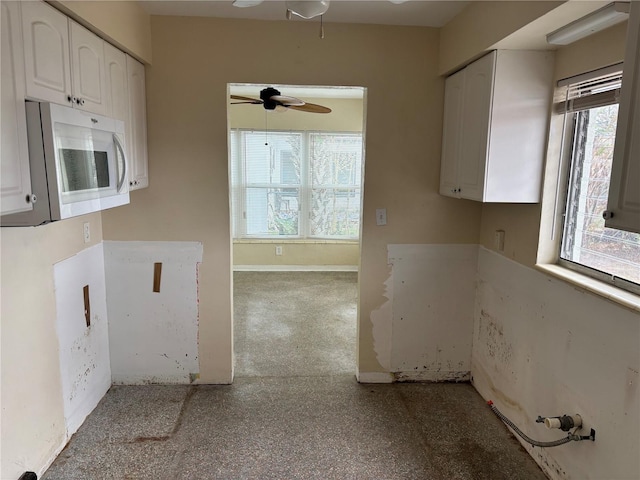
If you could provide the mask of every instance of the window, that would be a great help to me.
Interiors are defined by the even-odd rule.
[[[230,136],[232,181],[232,217],[234,238],[296,238],[355,239],[359,237],[362,181],[362,134],[317,132],[275,132],[240,130],[233,129]]]
[[[563,232],[560,250],[560,264],[636,292],[640,292],[640,234],[613,229],[605,228],[602,214],[606,210],[617,122],[619,92],[622,72],[600,71],[587,78],[582,77],[572,83],[567,81],[564,101],[555,107],[566,113],[566,131],[571,133],[571,147],[568,153],[569,165]]]

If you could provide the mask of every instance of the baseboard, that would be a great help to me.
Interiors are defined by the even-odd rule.
[[[381,383],[394,383],[394,378],[392,373],[384,372],[357,372],[356,377],[358,382],[367,384],[368,383],[372,384]]]
[[[358,265],[233,265],[233,271],[313,271],[344,272],[358,272]]]
[[[65,434],[61,443],[54,449],[52,453],[41,467],[36,470],[32,470],[37,474],[37,478],[41,478],[57,458],[62,451],[64,450],[71,438],[65,430]]]
[[[397,372],[393,373],[395,381],[400,382],[432,383],[443,382],[451,382],[455,383],[460,382],[469,382],[471,378],[470,371],[445,371],[423,370],[415,370],[417,371]]]

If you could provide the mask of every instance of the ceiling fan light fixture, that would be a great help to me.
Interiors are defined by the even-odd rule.
[[[286,1],[286,5],[287,11],[305,19],[309,19],[325,14],[329,7],[330,0],[304,0],[302,1]]]
[[[263,0],[235,0],[232,5],[236,7],[242,8],[253,7],[263,3]]]

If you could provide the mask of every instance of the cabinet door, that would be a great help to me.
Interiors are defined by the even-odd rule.
[[[130,173],[129,177],[131,190],[148,187],[147,146],[146,109],[145,86],[145,76],[144,65],[127,55],[127,68],[130,112],[129,113],[129,136],[131,140],[130,161],[129,163]]]
[[[71,82],[69,52],[68,20],[66,16],[43,2],[21,2],[26,83],[26,93],[29,98],[63,104],[71,104]]]
[[[447,78],[445,82],[445,91],[442,148],[440,183],[440,194],[448,196],[458,197],[458,164],[460,157],[460,151],[462,139],[463,97],[464,89],[465,71],[462,70]]]
[[[129,103],[127,81],[127,69],[126,54],[118,49],[107,43],[104,44],[105,61],[105,67],[107,91],[108,100],[107,115],[128,123],[129,111]]]
[[[71,62],[73,95],[77,101],[75,107],[98,114],[106,115],[106,99],[107,93],[104,70],[104,57],[103,40],[75,22],[70,21]]]
[[[129,100],[127,80],[126,55],[121,51],[105,42],[104,46],[105,60],[105,71],[107,90],[107,115],[114,118],[121,120],[125,123],[125,151],[130,164],[131,158],[131,140],[129,132]]]
[[[1,67],[0,129],[1,133],[0,158],[0,204],[2,215],[32,210],[32,205],[28,199],[31,189],[27,139],[25,105],[25,86],[20,11],[19,3],[0,1]]]
[[[464,114],[462,123],[463,137],[458,173],[458,185],[460,197],[479,201],[483,201],[483,195],[491,110],[496,52],[494,51],[471,64],[465,69],[464,96]]]
[[[607,227],[640,233],[640,3],[631,2],[631,9],[629,18],[620,104],[609,194],[607,211],[610,217],[604,222]]]

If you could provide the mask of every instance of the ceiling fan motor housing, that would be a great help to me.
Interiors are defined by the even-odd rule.
[[[260,93],[260,98],[264,103],[264,108],[268,110],[273,110],[280,104],[271,98],[274,96],[279,96],[281,92],[272,87],[264,88]]]

